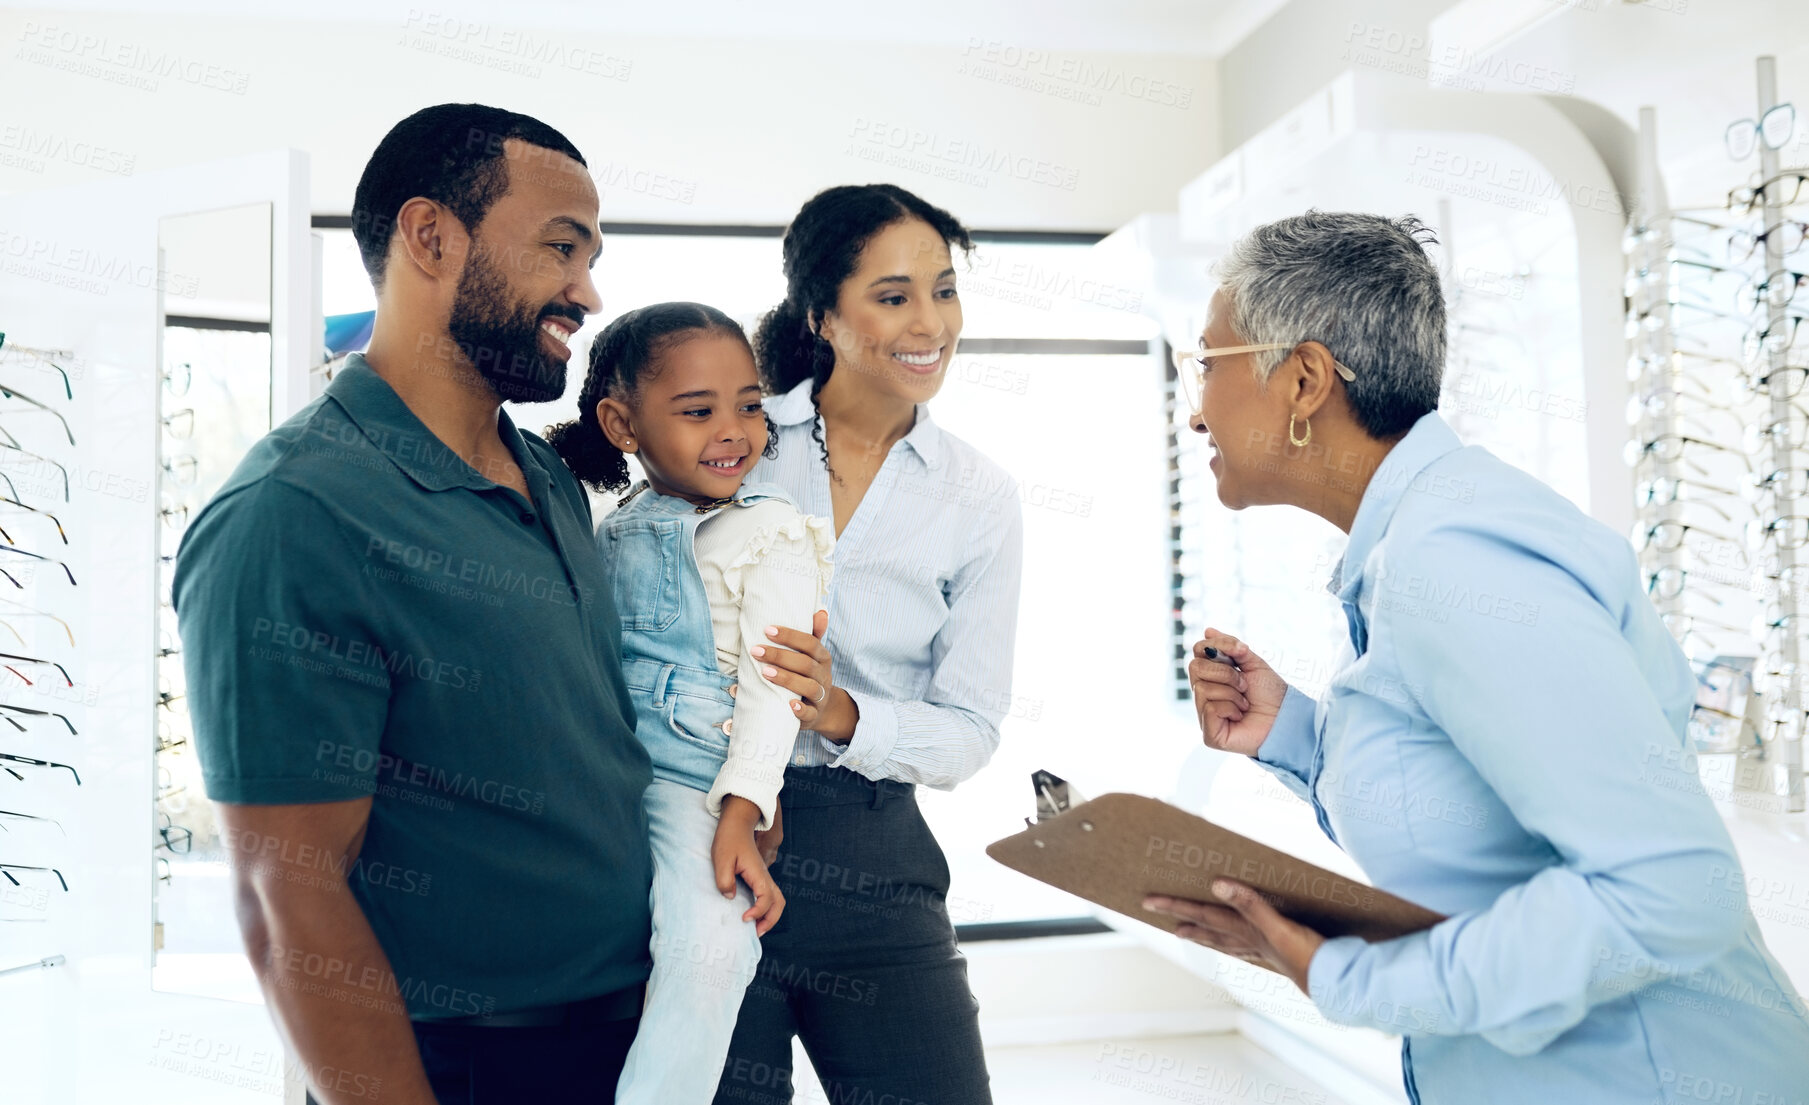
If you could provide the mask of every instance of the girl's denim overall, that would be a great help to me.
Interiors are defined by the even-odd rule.
[[[697,526],[724,506],[700,512],[692,503],[644,489],[603,519],[596,538],[622,622],[622,669],[636,712],[636,733],[651,756],[655,776],[707,793],[728,755],[729,739],[720,726],[732,716],[734,700],[726,690],[736,679],[718,668],[710,607],[693,551]],[[781,488],[770,484],[745,484],[735,500],[747,505],[770,498],[791,501]]]
[[[616,1100],[623,1105],[670,1105],[677,1102],[709,1102],[715,1093],[744,992],[755,975],[761,952],[754,924],[740,919],[754,901],[744,885],[733,899],[724,898],[715,886],[711,853],[716,823],[704,800],[728,754],[730,738],[721,725],[733,716],[734,699],[726,690],[737,678],[719,670],[710,606],[694,553],[697,526],[726,506],[705,508],[643,488],[603,520],[595,536],[622,623],[622,669],[636,713],[636,734],[651,755],[654,780],[644,796],[654,862],[652,968],[641,1026],[619,1083]],[[745,484],[735,499],[742,504],[789,497],[774,484]]]

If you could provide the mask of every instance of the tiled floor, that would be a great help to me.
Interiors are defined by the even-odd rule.
[[[1152,1105],[1161,1101],[1186,1105],[1243,1105],[1254,1101],[1279,1105],[1345,1105],[1342,1099],[1235,1033],[1026,1047],[989,1048],[987,1054],[994,1105]],[[800,1050],[795,1059],[795,1104],[812,1105],[829,1100],[809,1071],[808,1062]]]

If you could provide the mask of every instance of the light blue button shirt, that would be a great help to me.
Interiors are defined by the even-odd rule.
[[[1684,749],[1695,680],[1646,596],[1629,543],[1533,478],[1459,438],[1432,412],[1392,449],[1365,490],[1331,588],[1346,612],[1350,638],[1321,702],[1291,689],[1257,759],[1314,806],[1322,826],[1380,887],[1450,917],[1416,936],[1371,945],[1351,936],[1325,942],[1309,966],[1310,997],[1330,1021],[1402,1034],[1408,1094],[1417,1102],[1630,1105],[1704,1100],[1751,1105],[1809,1102],[1809,1027],[1802,1000],[1760,937],[1733,846]]]
[[[1000,723],[1010,708],[1015,636],[1022,574],[1023,514],[1015,479],[973,447],[937,426],[920,403],[913,428],[895,444],[836,544],[826,641],[835,658],[835,680],[860,709],[856,732],[845,747],[806,730],[800,733],[792,764],[842,766],[873,780],[886,778],[948,790],[977,772],[997,750]],[[785,394],[767,399],[766,410],[779,428],[778,457],[760,462],[755,478],[780,485],[805,513],[833,519],[830,479],[814,429],[818,423],[807,380]]]

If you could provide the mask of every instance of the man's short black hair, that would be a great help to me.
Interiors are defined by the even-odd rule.
[[[474,234],[491,206],[507,192],[509,180],[503,145],[510,137],[588,165],[578,150],[561,132],[530,116],[480,104],[440,104],[417,111],[394,126],[378,145],[362,173],[353,199],[352,230],[374,287],[381,288],[396,217],[402,205],[418,195],[445,205]]]

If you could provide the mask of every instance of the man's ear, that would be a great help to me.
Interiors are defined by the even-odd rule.
[[[628,406],[618,399],[606,397],[598,402],[596,410],[599,423],[605,436],[614,447],[625,453],[635,452],[639,445],[635,440],[635,431],[632,424],[632,412]]]
[[[426,197],[412,197],[397,213],[391,244],[391,264],[399,261],[436,280],[447,274],[447,258],[450,251],[449,235],[460,230],[450,212]]]

